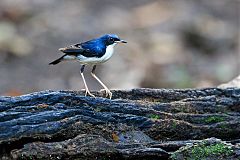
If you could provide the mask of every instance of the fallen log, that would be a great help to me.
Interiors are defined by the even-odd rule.
[[[112,100],[102,98],[103,93],[99,92],[93,92],[98,98],[89,97],[85,97],[83,92],[71,91],[43,91],[16,97],[0,97],[0,158],[11,159],[92,159],[100,158],[104,159],[154,159],[159,158],[168,159],[173,152],[190,143],[194,143],[210,137],[215,137],[228,142],[238,141],[240,138],[240,88],[207,88],[203,89],[135,89],[126,91],[122,90],[114,90]]]

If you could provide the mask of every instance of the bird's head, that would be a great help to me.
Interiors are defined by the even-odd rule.
[[[99,38],[104,42],[104,43],[106,46],[119,43],[128,43],[124,40],[121,40],[117,35],[113,34],[107,34]]]

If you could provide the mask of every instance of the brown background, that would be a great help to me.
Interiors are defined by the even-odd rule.
[[[106,33],[115,33],[130,43],[123,45],[118,45],[115,50],[115,54],[108,62],[97,67],[97,74],[110,88],[127,89],[138,87],[171,88],[202,87],[214,86],[232,79],[240,73],[239,37],[240,1],[236,0],[147,0],[122,0],[116,1],[108,0],[0,0],[0,95],[16,95],[36,91],[50,89],[58,90],[63,89],[79,90],[83,88],[83,83],[79,74],[80,65],[76,62],[70,62],[62,63],[56,66],[48,66],[49,62],[62,55],[58,50],[58,48],[74,43],[88,40]],[[85,72],[90,89],[100,89],[99,85],[87,72],[90,68]]]

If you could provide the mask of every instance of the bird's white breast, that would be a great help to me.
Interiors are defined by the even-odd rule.
[[[101,63],[105,62],[110,59],[114,52],[114,46],[118,43],[115,43],[106,47],[106,51],[104,55],[103,56],[98,58],[99,57],[86,57],[81,55],[77,57],[77,59],[80,63],[87,64],[94,64]]]
[[[112,45],[107,46],[105,55],[103,57],[105,58],[103,58],[106,62],[109,58],[110,59],[114,52],[114,47],[116,44],[117,43],[113,43]]]

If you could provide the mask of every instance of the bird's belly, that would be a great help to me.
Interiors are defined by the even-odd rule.
[[[113,46],[109,46],[106,48],[106,52],[103,56],[99,57],[86,57],[82,55],[77,56],[77,58],[76,58],[80,63],[85,64],[94,64],[103,63],[110,59],[113,54],[114,50]]]
[[[90,57],[78,56],[77,59],[81,64],[92,64],[103,63],[107,61],[109,59],[103,59],[101,56],[100,58],[96,57]]]

